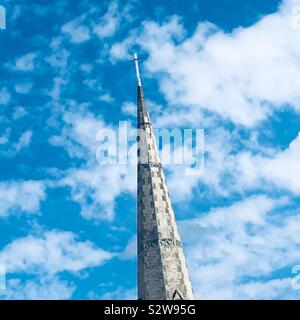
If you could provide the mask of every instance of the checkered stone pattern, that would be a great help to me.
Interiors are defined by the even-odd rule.
[[[151,123],[145,103],[143,91],[142,87],[138,86],[138,127],[140,135],[138,146],[138,297],[142,300],[174,300],[179,299],[190,300],[194,299],[192,288],[186,264],[182,246],[176,223],[164,174],[159,157]]]

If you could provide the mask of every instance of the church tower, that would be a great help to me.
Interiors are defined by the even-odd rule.
[[[137,54],[134,54],[134,59],[137,78],[137,126],[139,134],[138,151],[138,192],[137,196],[138,222],[138,299],[143,300],[193,300],[194,296],[183,251],[182,245],[178,231],[172,206],[163,170],[160,161],[155,139],[150,118],[146,106],[139,70]]]

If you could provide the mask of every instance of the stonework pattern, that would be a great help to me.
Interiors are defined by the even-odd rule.
[[[137,124],[140,136],[138,144],[138,243],[138,298],[142,300],[193,300],[194,296],[183,251],[182,245],[178,231],[172,206],[163,170],[161,165],[154,135],[149,115],[146,106],[142,86],[138,86],[138,96],[137,109],[138,115]]]

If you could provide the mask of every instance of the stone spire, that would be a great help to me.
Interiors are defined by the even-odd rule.
[[[138,208],[138,299],[143,300],[193,300],[194,296],[186,264],[182,246],[175,219],[165,178],[160,160],[150,119],[146,106],[140,76],[137,56],[135,53],[134,60],[136,69],[138,94],[137,99],[137,126],[139,130],[138,157],[138,192],[137,196]]]

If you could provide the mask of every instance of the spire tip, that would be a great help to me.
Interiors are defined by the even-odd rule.
[[[136,73],[137,81],[138,86],[140,87],[142,86],[141,81],[138,62],[139,59],[137,54],[135,51],[134,56],[134,60]]]

